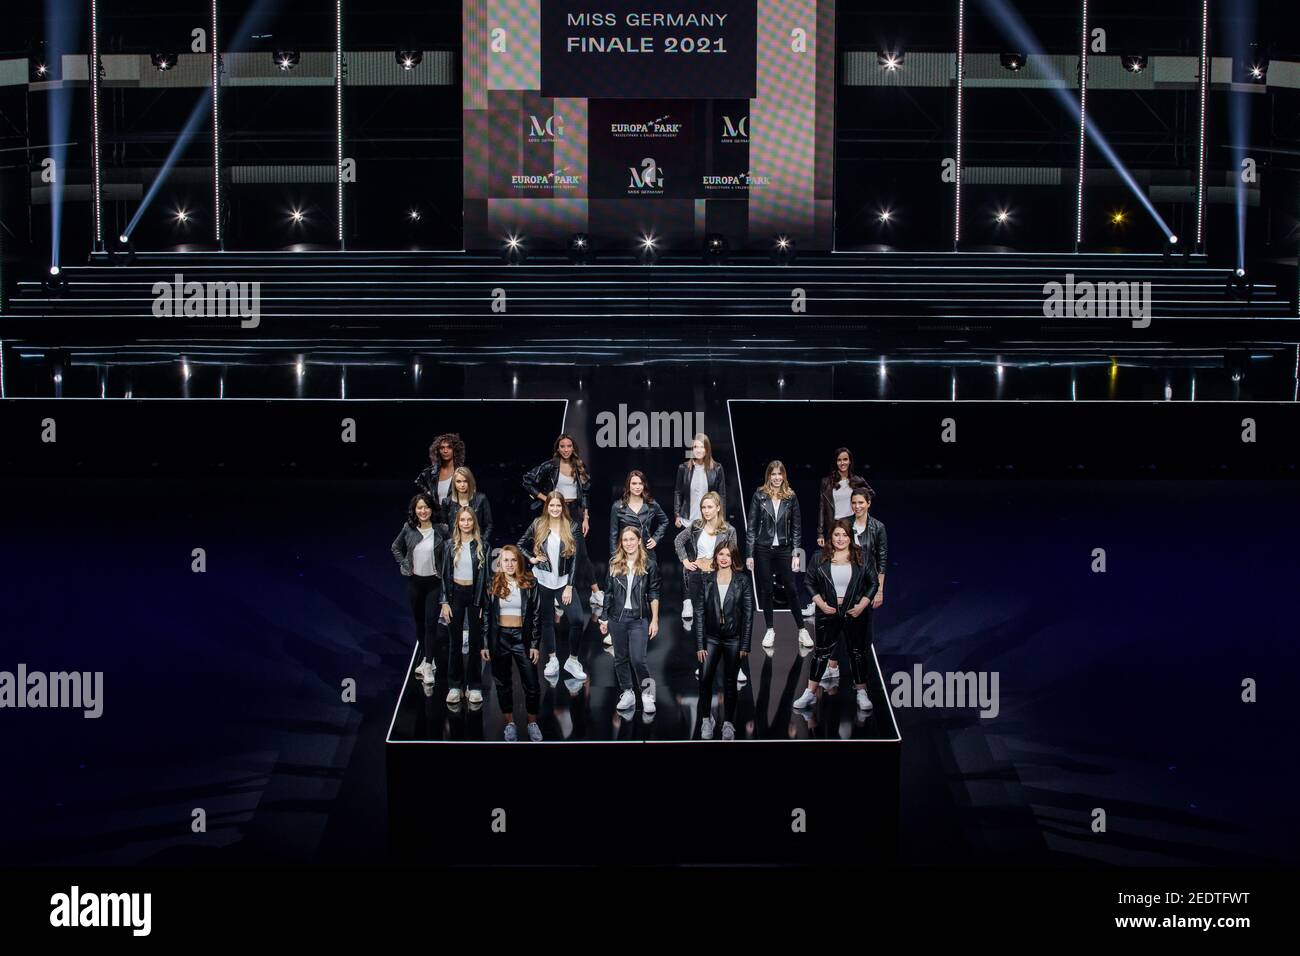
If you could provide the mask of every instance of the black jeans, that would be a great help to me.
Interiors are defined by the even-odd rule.
[[[570,578],[570,582],[574,587],[576,592],[580,591],[589,594],[591,585],[596,579],[596,570],[587,547],[583,547],[583,557],[575,561],[574,570]],[[571,519],[581,525],[586,513],[580,504],[571,500],[568,504]],[[577,602],[577,593],[573,599]]]
[[[777,548],[756,544],[753,555],[755,576],[766,627],[771,628],[773,624],[773,578],[778,578],[788,594],[796,629],[802,629],[804,624],[792,562],[793,554],[791,547],[785,546]]]
[[[818,608],[815,615],[815,638],[814,657],[810,673],[810,680],[819,681],[824,676],[828,662],[839,653],[839,648],[847,648],[855,683],[865,683],[865,677],[860,677],[859,673],[864,673],[863,650],[869,646],[868,632],[870,607],[856,618],[848,616],[843,606],[835,615],[826,615]]]
[[[640,616],[640,610],[618,608],[608,618],[608,628],[613,639],[615,672],[620,689],[634,691],[643,686],[650,674],[646,660],[649,640],[649,619]]]
[[[714,676],[720,659],[724,662],[723,671],[724,720],[734,723],[738,698],[737,677],[740,664],[740,636],[726,637],[706,635],[705,641],[706,659],[700,670],[698,710],[702,716],[710,716],[712,708]]]
[[[513,713],[513,687],[512,662],[519,670],[521,682],[524,688],[526,712],[530,715],[537,715],[540,703],[540,683],[536,665],[529,659],[529,650],[521,628],[510,628],[500,627],[498,631],[497,646],[491,649],[492,669],[497,689],[498,702],[502,713]]]
[[[693,601],[694,613],[703,613],[703,598],[705,582],[705,571],[691,571],[683,568],[684,598]]]
[[[408,596],[415,624],[416,637],[421,658],[436,662],[436,651],[435,647],[442,596],[441,579],[435,575],[421,576],[413,574],[406,577]]]
[[[869,603],[861,616],[855,620],[850,618],[845,630],[845,637],[848,643],[849,657],[854,683],[859,685],[867,683],[867,675],[872,668],[873,662],[871,648],[873,637],[872,608]]]
[[[568,622],[568,652],[570,656],[578,657],[586,622],[578,592],[575,587],[570,605],[565,606],[562,602],[563,588],[551,589],[538,581],[540,601],[539,607],[541,638],[541,649],[544,656],[557,652],[557,631],[554,613],[555,606],[562,608],[563,616]]]
[[[473,603],[474,590],[472,586],[458,584],[453,581],[450,585],[447,602],[452,610],[449,625],[449,654],[448,679],[450,688],[458,688],[467,681],[470,688],[479,690],[481,683],[482,660],[480,654],[483,644],[482,626],[483,622],[482,607]],[[461,636],[467,623],[469,630],[468,665],[463,657]]]

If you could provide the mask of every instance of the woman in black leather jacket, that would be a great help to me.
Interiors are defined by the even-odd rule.
[[[867,713],[873,708],[865,688],[868,645],[864,616],[878,586],[869,571],[863,554],[846,521],[833,526],[829,539],[811,576],[816,612],[816,648],[807,688],[793,706],[801,710],[815,704],[818,685],[841,637],[849,649],[859,709]]]
[[[678,466],[674,490],[674,506],[675,528],[688,528],[692,521],[700,518],[699,506],[705,494],[715,492],[722,502],[722,515],[725,521],[726,509],[726,487],[725,474],[720,463],[714,461],[708,436],[701,432],[694,437],[691,458]]]
[[[534,577],[526,568],[522,553],[513,545],[505,545],[498,555],[498,569],[489,585],[487,611],[488,625],[488,647],[483,654],[484,660],[490,660],[497,689],[498,701],[505,722],[504,739],[512,742],[518,739],[513,713],[513,686],[512,663],[518,669],[525,694],[525,704],[528,717],[527,731],[530,741],[542,741],[542,734],[536,720],[540,705],[540,683],[536,666],[539,659],[538,609],[539,594]]]
[[[425,684],[434,684],[437,653],[434,646],[437,634],[438,612],[442,598],[440,570],[446,541],[445,525],[436,523],[437,513],[430,495],[419,493],[409,502],[407,519],[391,546],[391,551],[407,584],[408,597],[415,623],[415,629],[421,662],[414,670]]]
[[[817,535],[817,545],[824,548],[826,531],[838,521],[849,518],[853,515],[850,500],[853,491],[867,486],[866,480],[855,472],[854,459],[849,449],[843,447],[836,450],[834,463],[830,473],[820,481]]]
[[[543,676],[552,680],[558,678],[560,667],[558,656],[555,612],[558,607],[568,622],[568,655],[563,668],[573,679],[585,681],[587,676],[580,662],[580,646],[586,623],[580,600],[574,591],[575,570],[586,563],[585,547],[580,525],[570,518],[564,498],[558,490],[548,494],[543,514],[535,519],[519,540],[518,545],[537,579],[539,592],[539,624],[543,652],[548,655]]]
[[[696,604],[702,593],[705,575],[713,571],[713,562],[716,552],[729,544],[738,544],[736,532],[724,519],[722,501],[716,492],[708,492],[698,505],[701,517],[694,520],[676,536],[674,543],[677,557],[683,567],[684,598],[681,617],[688,622],[693,616]]]
[[[712,739],[715,722],[712,712],[713,684],[719,661],[723,661],[723,740],[735,740],[734,723],[738,698],[738,676],[741,662],[749,653],[753,614],[753,588],[749,577],[741,568],[739,550],[733,541],[715,551],[716,570],[707,576],[700,607],[695,620],[694,631],[700,668],[698,709],[702,717],[700,739]]]
[[[798,603],[795,575],[800,569],[798,552],[801,546],[801,514],[798,500],[789,486],[787,473],[781,461],[775,459],[766,466],[763,484],[753,493],[747,516],[747,567],[754,572],[756,589],[766,624],[766,630],[762,643],[765,648],[773,648],[775,641],[773,622],[773,578],[780,579],[789,597],[800,644],[812,648],[813,640],[805,626],[802,611]]]
[[[669,522],[666,514],[650,493],[644,474],[638,470],[630,471],[625,481],[622,497],[611,505],[609,541],[611,555],[617,554],[618,539],[622,529],[629,526],[637,528],[650,558],[655,560],[655,550],[661,542],[667,530]]]
[[[440,575],[444,584],[440,620],[457,639],[449,641],[447,703],[453,705],[460,703],[464,684],[468,687],[466,695],[470,704],[482,704],[481,680],[483,640],[482,611],[491,574],[488,561],[489,550],[481,535],[474,510],[463,505],[458,511],[448,512],[451,528],[450,537],[443,553]],[[468,630],[468,675],[466,675],[465,652],[459,639],[464,630]]]
[[[416,486],[431,498],[431,502],[436,508],[451,491],[451,483],[455,468],[465,465],[466,451],[465,443],[457,433],[444,433],[435,437],[429,448],[430,466],[426,467],[415,479]],[[438,523],[444,519],[435,519]]]
[[[476,481],[472,472],[468,467],[460,466],[454,471],[449,495],[441,501],[442,514],[450,529],[454,528],[455,517],[461,507],[470,507],[475,513],[476,522],[482,540],[490,550],[493,525],[492,511],[486,495],[477,490]]]
[[[650,560],[637,528],[628,526],[619,535],[617,550],[607,565],[605,599],[600,618],[601,634],[612,633],[615,656],[615,672],[622,692],[615,708],[624,713],[635,708],[635,687],[640,687],[644,714],[648,716],[655,714],[655,683],[651,677],[646,660],[649,642],[657,635],[661,579],[657,563]]]
[[[589,531],[588,500],[590,479],[576,443],[569,434],[561,434],[556,440],[553,451],[553,457],[537,465],[524,475],[523,486],[533,500],[533,509],[538,511],[552,491],[559,490],[566,503],[571,519],[581,524],[581,532],[584,537]]]

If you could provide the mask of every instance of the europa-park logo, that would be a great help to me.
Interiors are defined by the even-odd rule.
[[[518,189],[547,189],[566,190],[579,188],[582,183],[582,175],[569,172],[570,166],[543,174],[511,174],[511,185]]]
[[[667,114],[644,122],[633,122],[611,123],[609,128],[612,136],[616,138],[675,138],[681,134],[684,123],[672,120],[671,114]]]

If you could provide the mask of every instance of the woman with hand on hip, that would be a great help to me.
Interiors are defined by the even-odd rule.
[[[737,543],[736,533],[725,521],[722,500],[716,492],[708,492],[702,498],[696,510],[700,516],[696,518],[676,536],[674,544],[677,556],[683,568],[684,598],[681,615],[684,621],[693,618],[694,601],[699,599],[704,583],[704,575],[713,572],[713,561],[716,551],[728,545]]]
[[[833,526],[819,562],[811,576],[816,612],[816,648],[807,688],[792,706],[803,710],[815,704],[818,686],[837,644],[842,640],[849,649],[853,664],[857,703],[860,710],[870,712],[872,705],[865,687],[865,661],[863,655],[866,644],[866,621],[864,617],[878,586],[868,570],[862,550],[854,539],[847,522],[840,522]]]
[[[646,715],[655,714],[655,686],[646,661],[649,641],[657,635],[660,591],[660,575],[657,563],[650,559],[638,527],[626,526],[619,535],[616,550],[608,565],[605,590],[606,598],[600,621],[601,634],[612,633],[615,653],[615,671],[621,691],[616,710],[627,713],[635,708],[636,688],[640,687],[643,710]]]
[[[431,496],[421,493],[414,496],[409,503],[407,520],[391,545],[391,551],[407,583],[408,597],[414,619],[421,663],[414,670],[426,685],[432,685],[435,679],[436,661],[435,641],[442,593],[440,571],[446,540],[445,526],[434,522],[437,515]]]
[[[775,641],[773,622],[773,579],[779,579],[788,595],[800,645],[812,648],[814,641],[805,626],[802,612],[798,605],[798,592],[794,574],[800,570],[799,559],[802,532],[799,502],[789,485],[787,473],[782,461],[774,460],[766,466],[763,484],[753,493],[747,517],[747,567],[754,572],[757,595],[762,604],[766,630],[762,643],[764,648],[773,648]]]
[[[609,543],[611,555],[617,554],[619,537],[623,528],[632,527],[637,528],[651,562],[656,561],[655,550],[661,542],[667,530],[669,522],[667,515],[649,491],[645,476],[640,470],[632,470],[627,475],[622,496],[611,505]]]
[[[535,519],[519,541],[519,550],[530,563],[539,587],[539,623],[543,650],[548,656],[543,675],[549,679],[558,678],[560,667],[557,652],[557,631],[555,613],[557,609],[568,621],[568,655],[563,668],[572,678],[582,681],[588,679],[579,659],[581,641],[586,623],[581,604],[574,592],[573,578],[577,568],[587,560],[580,525],[570,518],[565,500],[558,489],[548,493],[542,516]]]
[[[749,576],[741,569],[739,551],[733,540],[715,551],[716,569],[706,579],[694,628],[700,671],[698,709],[702,716],[700,739],[712,739],[715,723],[712,711],[714,675],[721,661],[723,668],[723,740],[735,740],[734,723],[738,699],[738,679],[741,661],[749,654],[753,614],[753,588]]]
[[[513,713],[513,667],[518,669],[525,694],[525,704],[528,717],[527,730],[530,741],[543,740],[537,718],[540,702],[540,684],[536,666],[539,659],[538,617],[539,591],[532,574],[526,569],[522,553],[513,545],[507,545],[500,550],[497,570],[489,586],[487,611],[488,623],[488,649],[484,653],[484,660],[490,659],[497,689],[498,702],[505,721],[504,740],[512,742],[519,739]]]
[[[468,675],[466,675],[465,650],[458,640],[449,640],[448,692],[447,703],[453,705],[460,703],[463,685],[468,684],[467,699],[471,705],[482,704],[481,678],[483,642],[482,633],[482,611],[485,601],[490,570],[488,566],[488,548],[481,535],[474,509],[464,505],[452,515],[450,539],[444,551],[440,574],[445,585],[440,618],[454,636],[468,630]]]
[[[725,520],[726,485],[724,472],[721,464],[714,461],[708,436],[701,432],[693,439],[691,457],[678,466],[674,490],[674,505],[675,525],[678,529],[689,527],[691,522],[701,517],[699,507],[706,493],[715,492],[722,502],[722,513]]]

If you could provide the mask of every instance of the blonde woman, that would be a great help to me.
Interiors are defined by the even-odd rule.
[[[539,659],[538,642],[538,589],[534,577],[526,568],[523,556],[515,545],[507,545],[500,550],[497,570],[488,588],[487,612],[488,624],[488,648],[483,651],[483,659],[491,661],[497,689],[498,702],[505,722],[504,739],[512,743],[518,739],[513,712],[513,668],[517,668],[524,688],[526,712],[528,716],[527,731],[530,741],[543,740],[537,718],[540,702],[540,685],[536,665]]]
[[[801,516],[799,502],[789,485],[787,472],[781,460],[773,460],[765,468],[763,484],[752,495],[747,518],[747,547],[750,555],[745,564],[755,575],[755,582],[766,625],[762,646],[771,649],[776,641],[773,623],[773,580],[779,578],[789,598],[801,646],[812,648],[814,642],[805,625],[802,611],[798,605],[798,592],[794,574],[800,570],[799,553],[801,546]]]
[[[476,481],[472,472],[468,467],[460,466],[454,470],[448,496],[441,501],[442,513],[449,524],[453,524],[456,516],[462,507],[469,507],[474,511],[477,525],[483,543],[490,549],[493,524],[491,508],[485,495],[477,490]]]
[[[674,490],[674,504],[675,524],[676,528],[685,528],[701,517],[700,506],[706,494],[715,493],[721,502],[721,513],[725,520],[726,485],[723,467],[713,459],[710,438],[702,432],[694,436],[690,458],[679,465]]]
[[[675,537],[675,549],[683,570],[684,592],[686,596],[682,608],[682,619],[688,621],[693,617],[694,605],[699,600],[704,583],[704,575],[714,571],[714,553],[729,544],[738,544],[738,538],[733,528],[726,522],[721,497],[717,492],[709,491],[700,500],[696,509],[699,515]]]
[[[587,677],[579,658],[585,621],[581,605],[574,591],[573,582],[576,569],[586,562],[584,541],[580,524],[571,519],[565,498],[557,488],[547,494],[543,513],[533,521],[518,543],[518,548],[530,564],[539,586],[540,627],[543,651],[548,655],[543,673],[548,680],[555,681],[561,668],[557,654],[556,609],[568,622],[568,655],[563,668],[574,680],[585,681]]]
[[[635,708],[636,688],[640,687],[643,710],[647,717],[655,713],[655,683],[650,676],[646,660],[649,641],[657,635],[661,578],[658,563],[650,560],[639,527],[627,525],[618,535],[618,546],[608,565],[605,591],[606,597],[600,619],[601,634],[612,633],[615,656],[615,672],[621,691],[616,710],[626,713]]]
[[[448,684],[447,703],[453,705],[460,703],[463,686],[468,685],[466,696],[472,706],[483,702],[481,687],[482,615],[490,572],[488,565],[488,549],[482,537],[474,510],[464,505],[459,511],[452,512],[452,529],[449,542],[443,553],[441,575],[445,584],[440,616],[444,625],[448,625],[453,636],[468,630],[468,675],[466,675],[465,650],[456,640],[449,641]]]

